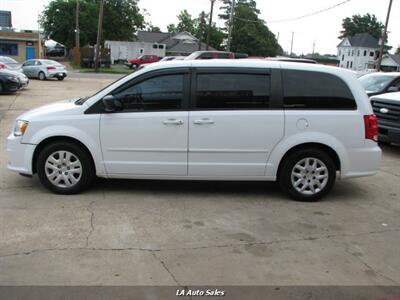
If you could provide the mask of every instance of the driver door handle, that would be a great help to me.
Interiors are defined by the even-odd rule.
[[[198,119],[193,121],[193,123],[197,125],[201,125],[214,124],[214,121],[212,119],[206,118],[201,118],[203,119]]]
[[[163,124],[166,125],[182,125],[185,123],[181,120],[173,119],[170,119],[163,121]]]

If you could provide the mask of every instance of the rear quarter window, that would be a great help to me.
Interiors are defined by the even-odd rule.
[[[356,102],[352,93],[347,85],[343,80],[336,76],[328,73],[310,71],[290,70],[282,70],[284,93],[284,105],[285,109],[293,109],[332,110],[353,110],[357,109]]]

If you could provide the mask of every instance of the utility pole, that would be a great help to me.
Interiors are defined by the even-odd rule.
[[[291,57],[293,54],[293,48],[294,36],[294,32],[292,32],[291,46],[290,55]]]
[[[98,25],[97,40],[95,58],[95,72],[97,72],[99,63],[100,56],[100,44],[101,40],[102,28],[103,14],[104,0],[100,0],[99,16]]]
[[[38,45],[39,49],[38,58],[41,59],[42,57],[42,48],[41,41],[40,26],[40,17],[38,14]]]
[[[211,0],[211,6],[209,20],[208,30],[207,35],[206,50],[210,49],[209,48],[210,39],[212,23],[213,13],[213,11],[215,0]]]
[[[75,46],[78,50],[80,47],[80,40],[79,23],[80,6],[80,2],[81,1],[77,0],[76,5],[76,21],[75,38]]]
[[[314,57],[315,52],[315,48],[316,42],[314,39],[313,46],[312,54]]]
[[[381,42],[378,60],[376,67],[376,70],[379,72],[381,68],[381,66],[383,55],[384,48],[387,36],[387,32],[388,26],[391,10],[392,4],[392,0],[389,0],[389,5],[386,20],[384,30],[381,38]]]
[[[235,0],[232,0],[231,7],[230,16],[229,25],[228,38],[227,47],[227,51],[230,51],[231,43],[232,34],[233,26],[234,9],[235,7]]]
[[[204,10],[201,14],[201,19],[199,31],[199,37],[200,35],[199,39],[198,48],[199,52],[201,50],[203,34],[204,32],[205,14]]]

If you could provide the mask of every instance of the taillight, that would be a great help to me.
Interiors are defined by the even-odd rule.
[[[57,68],[53,66],[49,66],[48,65],[47,70],[54,70]]]
[[[372,114],[373,115],[364,115],[365,136],[366,139],[370,139],[376,141],[377,141],[378,137],[378,124],[376,115]]]
[[[0,69],[5,69],[7,67],[3,64],[0,64]]]

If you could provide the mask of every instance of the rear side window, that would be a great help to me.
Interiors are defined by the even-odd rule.
[[[304,109],[327,110],[355,110],[357,107],[353,96],[350,90],[343,80],[333,75],[320,72],[316,72],[292,70],[282,70],[284,89],[284,107],[287,109]]]
[[[269,107],[270,93],[270,79],[269,75],[259,74],[197,74],[197,80],[196,103],[196,109],[261,109],[265,109]]]

